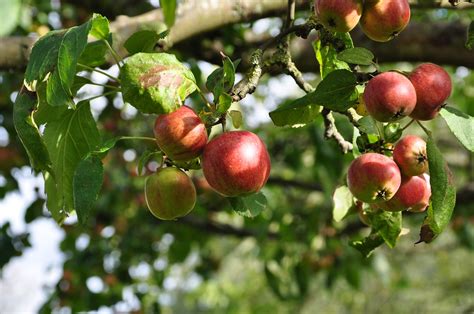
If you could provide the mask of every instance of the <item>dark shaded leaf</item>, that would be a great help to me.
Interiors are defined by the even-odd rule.
[[[355,48],[351,48],[344,50],[337,55],[337,59],[343,61],[347,63],[361,65],[369,65],[373,64],[373,60],[375,56],[373,54],[371,51],[365,48],[359,47],[353,47]]]
[[[280,106],[275,110],[269,113],[271,119],[274,125],[282,127],[283,126],[301,126],[312,122],[319,116],[321,111],[321,107],[315,104],[313,97],[308,94],[300,98],[289,102],[287,102]]]
[[[74,208],[77,214],[79,222],[84,225],[89,217],[91,208],[98,197],[98,195],[102,186],[103,178],[103,166],[101,160],[96,156],[91,155],[87,158],[80,161],[76,168],[73,179],[73,188]]]

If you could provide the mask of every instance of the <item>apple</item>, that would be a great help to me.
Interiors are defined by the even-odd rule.
[[[393,158],[399,167],[402,174],[406,176],[415,176],[420,175],[424,173],[428,170],[428,162],[426,148],[426,142],[421,138],[417,136],[413,135],[408,135],[404,137],[395,145],[393,153]]]
[[[409,76],[409,78],[415,88],[417,96],[417,101],[414,111],[409,115],[413,118],[419,120],[431,120],[436,116],[451,94],[452,88],[452,82],[448,73],[440,66],[430,63],[424,63],[415,68],[414,70]]]
[[[202,158],[202,167],[204,175],[210,186],[219,193],[228,197],[242,196],[258,192],[265,184],[269,177],[271,166],[270,158],[265,146],[261,139],[256,135],[248,131],[230,131],[222,134],[211,140],[205,147]]]
[[[347,178],[348,187],[354,197],[361,201],[368,203],[376,203],[390,200],[397,191],[401,182],[401,176],[399,168],[393,160],[384,155],[376,153],[366,153],[353,160],[349,168]]]
[[[361,18],[362,10],[362,0],[315,0],[315,12],[318,17],[320,22],[327,28],[332,31],[341,32],[349,32],[355,27]]]
[[[186,215],[193,209],[196,202],[196,191],[194,185],[189,177],[180,169],[172,167],[168,167],[159,169],[145,180],[145,197],[147,206],[152,214],[156,217],[163,220],[172,220]]]
[[[177,161],[187,161],[195,158],[201,155],[208,138],[205,125],[196,113],[190,108],[186,106],[182,106],[177,110],[168,114],[159,115],[156,119],[154,127],[154,134],[158,145],[163,152],[171,159]]]
[[[410,177],[402,177],[402,181],[400,187],[395,195],[391,199],[386,202],[378,204],[380,208],[387,211],[402,211],[408,209],[419,212],[424,210],[429,204],[429,199],[431,195],[431,190],[428,183],[423,176],[414,176]]]
[[[364,100],[366,108],[370,115],[375,119],[382,122],[390,122],[398,120],[410,114],[416,106],[416,91],[409,79],[400,73],[394,72],[385,72],[376,76],[369,81],[364,92]]]
[[[371,39],[378,42],[385,42],[391,40],[396,36],[408,25],[410,18],[410,9],[408,0],[366,0],[364,4],[362,18],[361,16],[360,24],[364,33]]]
[[[421,176],[423,177],[427,184],[427,188],[423,197],[421,201],[410,208],[409,207],[408,211],[413,212],[421,212],[425,211],[429,204],[431,196],[430,176],[426,173]]]

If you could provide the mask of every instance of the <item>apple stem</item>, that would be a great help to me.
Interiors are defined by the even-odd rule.
[[[418,120],[416,120],[417,123],[423,130],[427,135],[429,137],[431,137],[431,131],[430,131]]]
[[[403,127],[402,128],[401,130],[403,131],[411,125],[415,120],[416,119],[413,119]]]

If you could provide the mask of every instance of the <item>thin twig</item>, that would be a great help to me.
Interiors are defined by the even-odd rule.
[[[335,140],[341,149],[343,153],[347,153],[350,151],[352,151],[353,147],[352,143],[348,142],[344,138],[339,132],[335,124],[335,121],[333,116],[330,110],[325,108],[322,111],[322,115],[324,120],[325,128],[325,136],[327,139],[331,138]]]

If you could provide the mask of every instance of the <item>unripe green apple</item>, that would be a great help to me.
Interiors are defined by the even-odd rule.
[[[407,135],[400,140],[394,147],[393,156],[394,160],[399,167],[402,174],[406,176],[415,176],[420,175],[424,173],[428,170],[428,162],[426,148],[426,142],[421,138],[417,136],[413,135]]]
[[[423,176],[403,177],[400,187],[395,195],[391,199],[386,202],[380,203],[379,207],[387,211],[401,211],[409,209],[416,211],[423,211],[428,206],[431,193],[429,185]]]
[[[355,27],[361,18],[362,10],[362,0],[315,0],[315,10],[320,22],[327,28],[332,31],[341,32],[349,32]]]
[[[390,122],[398,120],[410,114],[416,106],[416,91],[409,79],[397,72],[385,72],[376,76],[369,81],[364,92],[364,99],[366,108],[370,115],[375,119],[382,122]]]
[[[452,88],[452,83],[449,74],[440,66],[430,63],[424,63],[417,67],[409,76],[409,78],[415,88],[417,96],[417,102],[414,110],[409,116],[418,120],[430,120],[436,117],[436,116],[451,94]]]
[[[365,0],[362,17],[361,16],[360,24],[364,33],[372,40],[380,42],[385,42],[391,40],[401,32],[407,25],[410,19],[410,9],[408,0]]]
[[[194,185],[189,177],[182,170],[172,167],[168,167],[157,170],[157,172],[147,178],[145,182],[145,196],[147,205],[151,213],[159,219],[168,220],[172,220],[186,215],[193,209],[196,202],[196,191]]]
[[[196,113],[190,108],[186,106],[182,106],[172,113],[159,115],[155,121],[154,130],[154,134],[158,145],[163,152],[171,159],[177,161],[186,161],[197,157],[201,154],[208,139],[205,125]]]
[[[224,196],[230,197],[246,195],[258,192],[265,184],[269,176],[271,165],[270,158],[265,146],[261,139],[253,133],[246,131],[230,131],[222,134],[211,140],[205,147],[202,158],[202,168],[205,177],[211,187]]]
[[[398,189],[401,182],[401,175],[398,167],[394,161],[388,157],[384,155],[376,153],[366,153],[355,159],[351,164],[348,171],[347,180],[349,189],[354,196],[361,201],[368,203],[378,203],[391,199]]]

